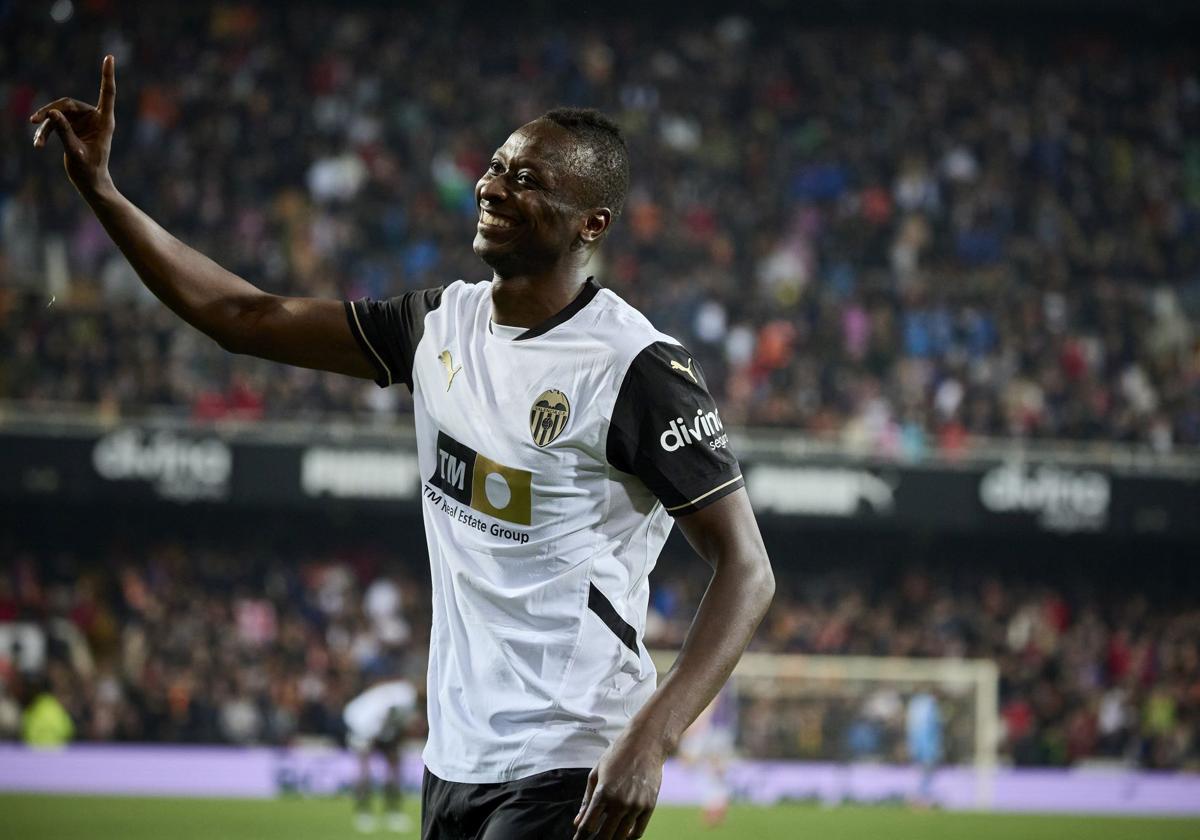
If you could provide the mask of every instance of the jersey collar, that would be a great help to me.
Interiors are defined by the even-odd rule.
[[[514,338],[513,341],[522,341],[540,336],[557,326],[566,322],[577,314],[591,302],[601,289],[594,277],[588,277],[579,293],[567,306],[541,323],[534,326]]]

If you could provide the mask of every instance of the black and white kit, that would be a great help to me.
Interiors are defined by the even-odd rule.
[[[591,767],[654,690],[657,674],[642,641],[649,595],[648,578],[676,516],[696,511],[744,485],[725,430],[699,366],[685,349],[612,292],[589,280],[577,298],[560,313],[530,330],[492,324],[490,282],[411,292],[386,300],[346,302],[347,318],[382,387],[404,382],[413,391],[424,517],[432,572],[433,615],[428,682],[429,736],[424,754],[426,767],[441,780],[482,784],[508,782],[552,770]]]

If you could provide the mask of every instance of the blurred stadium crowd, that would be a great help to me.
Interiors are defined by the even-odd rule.
[[[696,353],[732,422],[799,428],[861,450],[912,457],[966,448],[979,436],[1126,441],[1162,450],[1200,444],[1200,82],[1196,45],[1142,47],[1113,37],[1007,39],[981,30],[953,37],[846,29],[798,30],[732,17],[714,25],[616,18],[561,25],[534,21],[497,39],[468,9],[445,2],[434,11],[304,4],[128,5],[95,0],[60,25],[38,4],[6,6],[0,90],[0,396],[40,403],[79,402],[125,417],[155,405],[199,417],[314,417],[338,411],[388,419],[406,398],[362,383],[230,357],[151,301],[48,154],[34,158],[24,120],[37,104],[63,93],[90,98],[105,51],[118,59],[117,138],[111,167],[119,188],[175,234],[271,292],[338,297],[379,296],[488,274],[469,249],[476,211],[471,190],[491,151],[516,126],[556,104],[597,105],[618,117],[628,135],[635,167],[633,192],[596,275]]]
[[[0,670],[0,738],[20,738],[20,709],[46,690],[62,704],[81,740],[293,744],[306,737],[341,738],[341,707],[372,675],[402,673],[422,687],[431,600],[425,575],[375,549],[274,548],[240,539],[237,546],[210,541],[163,541],[139,553],[117,546],[84,554],[67,551],[20,551],[0,582],[0,621],[33,621],[48,630],[50,664],[43,686],[24,678],[11,664]],[[1085,572],[1060,584],[1031,584],[1002,573],[933,574],[916,566],[894,566],[883,572],[840,562],[799,575],[779,574],[780,590],[754,648],[789,653],[989,657],[999,663],[1001,678],[1002,756],[1020,765],[1070,765],[1085,761],[1110,761],[1155,768],[1200,770],[1200,608],[1147,594],[1093,579]],[[876,691],[852,705],[835,698],[797,704],[748,697],[740,714],[739,749],[745,756],[838,759],[871,757],[904,760],[886,746],[902,724],[903,704]],[[674,648],[681,642],[703,589],[705,579],[669,565],[655,575],[645,642],[648,647]],[[948,759],[967,760],[951,743]]]

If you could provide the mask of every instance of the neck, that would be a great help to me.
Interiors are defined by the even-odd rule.
[[[564,309],[580,292],[589,275],[583,266],[575,266],[571,270],[542,275],[521,275],[506,277],[494,274],[491,293],[493,322],[501,325],[528,328],[534,327]]]

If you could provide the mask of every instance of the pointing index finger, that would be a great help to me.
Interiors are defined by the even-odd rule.
[[[106,55],[102,64],[102,77],[98,104],[97,108],[105,118],[112,116],[116,93],[115,72],[115,59],[113,55]]]

